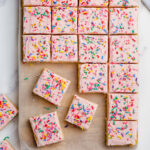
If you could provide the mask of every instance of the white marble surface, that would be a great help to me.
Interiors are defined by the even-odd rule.
[[[1,51],[0,58],[0,93],[5,93],[15,104],[19,103],[17,101],[18,88],[17,77],[17,35],[18,15],[17,0],[0,0],[0,53]],[[150,111],[150,95],[149,97],[150,89],[150,12],[141,4],[140,3],[139,22],[139,33],[140,37],[139,41],[140,45],[140,55],[141,59],[140,60],[140,89],[139,112],[139,140],[137,148],[137,150],[146,150],[148,149],[150,144],[149,140],[150,132],[150,121],[149,117]],[[1,141],[4,137],[9,136],[9,141],[13,144],[16,149],[17,150],[19,150],[19,144],[17,126],[17,118],[15,118],[8,126],[1,131],[0,132],[0,139]]]

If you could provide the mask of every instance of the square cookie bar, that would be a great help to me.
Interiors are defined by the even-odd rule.
[[[82,93],[107,93],[107,64],[80,64],[79,67],[79,92]]]
[[[39,147],[55,143],[59,142],[63,140],[63,133],[62,133],[60,125],[57,114],[56,112],[51,112],[53,113],[50,113],[34,117],[29,118],[31,125],[34,135],[37,146]]]
[[[109,69],[110,70],[109,73],[109,88],[110,92],[119,92],[134,93],[138,92],[138,64],[110,64]]]
[[[78,0],[52,0],[52,5],[55,6],[77,6],[78,4]]]
[[[50,41],[51,43],[50,38],[52,36],[48,35],[23,35],[23,61],[26,62],[49,62],[50,60]]]
[[[79,8],[79,14],[78,29],[78,33],[84,33],[101,34],[107,34],[108,32],[108,8]]]
[[[69,86],[70,82],[70,81],[56,74],[48,69],[44,69],[44,70],[41,75],[34,89],[33,88],[33,93],[45,99],[54,104],[59,106],[62,100],[63,96],[67,90]]]
[[[80,6],[103,6],[104,7],[108,6],[108,0],[79,0],[80,4]]]
[[[111,8],[110,11],[110,19],[109,28],[110,34],[137,34],[138,32],[138,8]]]
[[[79,127],[82,129],[88,129],[90,126],[92,121],[98,105],[85,99],[80,97],[76,95],[75,95],[73,99],[73,101],[69,109],[68,113],[66,117],[66,121]]]
[[[110,0],[110,2],[109,6],[112,7],[110,6],[115,7],[129,7],[138,6],[138,0]]]
[[[77,36],[75,35],[55,35],[57,36],[52,36],[52,61],[57,62],[77,62],[78,60],[78,51],[77,40]]]
[[[131,145],[135,145],[137,144],[138,134],[138,122],[136,121],[108,121],[107,124],[107,145],[110,146],[120,146]]]
[[[0,95],[0,130],[4,127],[17,115],[18,111],[14,104],[4,95]]]
[[[77,33],[77,8],[69,7],[54,7],[52,10],[52,33],[57,34],[62,34],[66,33],[70,34]]]
[[[139,55],[138,42],[138,36],[134,35],[125,35],[119,36],[119,35],[117,36],[110,36],[110,63],[138,63],[139,59]]]
[[[51,6],[51,0],[23,0],[23,5],[26,6]]]
[[[12,146],[7,140],[2,140],[4,141],[0,142],[0,150],[15,150]]]
[[[108,98],[107,107],[108,113],[107,115],[109,120],[137,120],[138,118],[138,94],[109,94]]]
[[[108,57],[107,58],[108,54],[108,38],[107,36],[95,35],[80,35],[79,38],[79,61],[85,63],[85,62],[90,63],[107,63]]]
[[[39,34],[50,34],[51,32],[51,8],[49,7],[24,7],[24,11],[23,24],[23,33],[26,34],[30,34],[34,33]]]

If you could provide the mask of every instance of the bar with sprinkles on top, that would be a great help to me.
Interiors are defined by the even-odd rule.
[[[92,121],[98,105],[85,99],[80,97],[76,95],[75,95],[73,99],[72,104],[71,104],[67,115],[65,120],[68,122],[77,126],[84,130],[88,129],[90,126]]]
[[[107,92],[107,64],[79,64],[79,84],[78,82],[79,86],[79,93],[102,93],[106,94]]]
[[[52,33],[55,34],[73,34],[77,33],[77,8],[69,7],[53,7],[52,10]]]
[[[0,97],[0,130],[8,124],[18,113],[18,111],[15,105],[3,94],[1,94]]]
[[[49,7],[24,7],[23,22],[23,33],[26,34],[50,34],[51,32],[51,8]]]
[[[112,7],[133,7],[138,6],[138,0],[110,0],[110,2],[109,6]]]
[[[109,11],[110,15],[109,28],[110,34],[137,34],[138,32],[138,8],[111,8]]]
[[[77,62],[78,60],[78,55],[77,36],[75,35],[58,35],[56,36],[52,36],[52,61],[55,62]]]
[[[138,40],[138,36],[136,35],[122,35],[120,36],[110,36],[110,63],[138,63],[139,61],[139,57]]]
[[[53,112],[51,113],[50,113],[42,115],[32,117],[28,120],[30,120],[30,122],[34,135],[37,146],[39,147],[55,143],[60,142],[64,139],[63,135],[58,118],[57,113],[58,112]]]
[[[50,57],[50,52],[51,36],[49,35],[23,35],[23,62],[50,62],[51,58]]]
[[[51,0],[23,0],[23,5],[26,6],[51,6]]]
[[[112,93],[114,94],[109,94],[107,104],[107,111],[108,109],[107,115],[107,119],[110,120],[138,120],[138,94],[116,94]]]
[[[138,64],[110,64],[109,67],[109,90],[110,92],[114,92],[117,93],[115,92],[128,93],[137,93],[139,88],[137,87],[139,87],[138,80]]]
[[[64,6],[68,7],[69,6],[77,6],[78,4],[78,0],[52,0],[52,6]]]
[[[78,33],[81,34],[85,34],[89,33],[92,34],[108,34],[108,8],[79,8],[79,12],[78,27]]]
[[[108,36],[94,35],[80,35],[79,38],[79,62],[86,63],[107,63],[108,59]]]
[[[138,132],[138,122],[136,121],[107,121],[107,145],[110,146],[121,146],[130,145],[132,146],[137,144]]]
[[[108,0],[79,0],[79,5],[82,6],[93,6],[91,7],[96,6],[107,7],[108,5]]]
[[[58,105],[58,106],[61,105],[61,102],[63,98],[63,96],[66,92],[69,86],[70,82],[70,81],[56,74],[48,69],[44,69],[44,70],[38,80],[33,90],[33,93],[45,99],[46,100],[47,100],[53,104]]]

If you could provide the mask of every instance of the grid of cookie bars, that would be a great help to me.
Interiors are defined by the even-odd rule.
[[[138,92],[138,56],[139,58],[138,49],[138,0],[61,0],[38,0],[34,1],[30,0],[23,0],[23,62],[32,62],[73,63],[77,63],[79,67],[79,93],[102,93],[107,94],[107,108],[106,131],[106,143],[108,146],[119,145],[136,145],[137,141],[137,134],[138,130],[137,126]]]

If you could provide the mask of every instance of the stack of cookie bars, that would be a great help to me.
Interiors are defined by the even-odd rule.
[[[135,145],[137,142],[137,135],[138,129],[137,125],[138,83],[138,39],[137,34],[138,14],[138,0],[61,0],[23,0],[23,62],[42,62],[63,63],[61,62],[70,63],[78,63],[79,87],[79,93],[100,93],[107,94],[107,116],[106,137],[108,146],[119,145]]]

